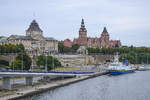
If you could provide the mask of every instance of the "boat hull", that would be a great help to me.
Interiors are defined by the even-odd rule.
[[[140,67],[139,66],[138,71],[145,71],[150,70],[150,68],[148,67]]]
[[[119,75],[124,74],[136,72],[133,70],[128,70],[126,71],[109,71],[109,74],[112,75]]]

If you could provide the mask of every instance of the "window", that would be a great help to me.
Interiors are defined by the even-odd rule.
[[[37,45],[36,44],[36,42],[32,41],[31,44],[33,46]]]

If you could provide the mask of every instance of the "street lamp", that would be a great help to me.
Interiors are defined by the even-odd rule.
[[[135,54],[136,58],[136,65],[137,63],[137,53]]]
[[[14,55],[13,57],[13,72],[14,70]]]
[[[22,54],[22,72],[23,70],[23,52]]]
[[[47,52],[45,52],[46,59],[45,62],[45,70],[47,73]]]
[[[147,55],[147,65],[149,63],[148,60],[148,52]]]
[[[54,69],[54,55],[51,54],[52,58],[52,69]]]

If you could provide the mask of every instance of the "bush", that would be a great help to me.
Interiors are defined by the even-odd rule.
[[[4,60],[0,60],[0,65],[2,65],[9,66],[9,62]]]

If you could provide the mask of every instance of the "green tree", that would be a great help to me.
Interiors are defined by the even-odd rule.
[[[5,68],[6,70],[9,66],[9,62],[4,60],[0,60],[0,68]]]
[[[16,60],[20,60],[17,62],[21,61],[23,64],[23,70],[29,70],[32,63],[32,59],[25,53],[27,52],[21,52],[17,55]],[[22,68],[22,64],[20,67],[21,68]],[[20,66],[16,66],[18,67]]]
[[[87,48],[89,54],[94,53],[101,53],[105,55],[109,54],[114,55],[117,51],[120,55],[120,56],[119,60],[122,61],[126,59],[127,59],[131,62],[130,63],[134,64],[138,63],[137,64],[145,63],[145,64],[149,63],[150,65],[150,47],[135,47],[132,45],[129,47],[125,46],[121,47],[116,47],[104,48],[106,47],[100,48]]]
[[[62,43],[59,43],[58,45],[58,49],[59,53],[67,53],[72,52],[72,48],[64,46]]]
[[[0,65],[2,65],[9,66],[9,62],[5,60],[0,60]]]
[[[72,51],[71,48],[65,46],[63,50],[64,53],[68,53]]]
[[[22,44],[18,44],[16,45],[17,49],[18,52],[22,52],[25,51],[24,45]]]
[[[53,67],[54,64],[54,67],[61,67],[61,64],[58,60],[58,59],[51,56],[47,56],[47,57],[43,55],[41,55],[37,57],[37,65],[40,66],[46,66],[46,62],[47,63],[47,66],[48,70],[51,70]],[[47,60],[48,61],[46,61],[46,60]]]
[[[58,49],[59,53],[64,53],[64,45],[62,43],[58,43]]]
[[[12,62],[10,68],[13,70],[22,70],[22,61],[20,60],[14,60],[16,61]]]
[[[18,45],[10,44],[3,44],[1,45],[0,46],[0,54],[9,53],[15,53],[24,52],[25,50],[24,46],[22,45],[24,44],[16,44]]]
[[[79,45],[78,44],[74,44],[73,46],[72,44],[72,50],[75,52],[79,49]]]

